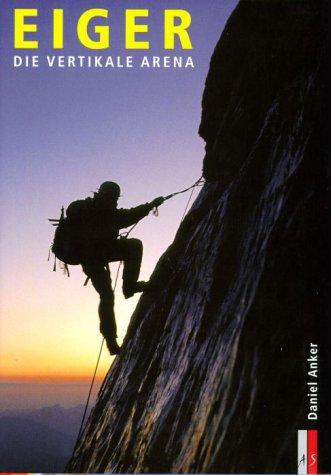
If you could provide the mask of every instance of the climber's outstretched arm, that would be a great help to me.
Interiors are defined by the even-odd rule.
[[[118,224],[119,228],[125,228],[135,224],[148,215],[151,210],[156,207],[161,205],[164,201],[164,197],[159,197],[149,203],[143,204],[130,209],[118,209]]]

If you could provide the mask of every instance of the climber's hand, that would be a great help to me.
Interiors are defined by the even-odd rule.
[[[164,197],[161,196],[155,199],[151,202],[151,205],[154,209],[154,207],[158,207],[165,201]]]

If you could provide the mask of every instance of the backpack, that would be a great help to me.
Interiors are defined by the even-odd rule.
[[[66,211],[66,217],[64,212],[64,208],[62,208],[61,216],[59,220],[50,219],[56,227],[53,243],[51,249],[57,259],[65,264],[66,270],[68,264],[73,265],[77,265],[82,264],[88,254],[90,238],[89,234],[90,226],[89,226],[92,201],[91,197],[84,200],[76,200],[69,205]]]

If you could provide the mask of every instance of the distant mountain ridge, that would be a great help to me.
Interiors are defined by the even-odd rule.
[[[0,412],[0,471],[42,472],[63,472],[65,464],[72,452],[79,428],[84,408],[82,405],[66,409],[58,405],[46,407],[31,411],[19,411],[9,410]]]

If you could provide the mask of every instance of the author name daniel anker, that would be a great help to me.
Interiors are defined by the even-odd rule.
[[[308,394],[307,392],[308,400],[308,408],[307,419],[318,421],[318,358],[318,344],[310,343],[309,346],[309,353],[307,359],[307,384]]]

